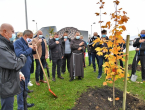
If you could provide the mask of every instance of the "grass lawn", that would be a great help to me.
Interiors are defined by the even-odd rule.
[[[31,76],[31,80],[34,85],[31,87],[29,87],[30,90],[34,90],[34,92],[29,94],[31,97],[32,98],[28,98],[28,103],[33,103],[36,105],[28,110],[64,110],[71,109],[74,105],[76,100],[81,94],[81,93],[86,91],[88,87],[87,86],[93,87],[95,86],[102,87],[105,79],[106,74],[103,74],[101,79],[97,79],[98,72],[94,73],[93,71],[93,67],[91,66],[86,66],[88,67],[84,69],[84,79],[80,81],[79,80],[75,80],[71,82],[69,82],[69,73],[67,72],[63,75],[62,75],[64,78],[64,80],[63,80],[56,78],[56,82],[52,82],[52,75],[50,81],[51,89],[58,97],[56,100],[48,90],[47,85],[48,84],[41,84],[40,86],[36,86],[35,81],[35,74],[34,72]],[[132,94],[138,95],[139,98],[145,100],[145,91],[144,86],[145,88],[145,83],[143,84],[133,83],[135,82],[128,81],[128,84],[127,91],[131,93]],[[122,90],[124,85],[123,79],[118,79],[115,84],[116,87]],[[129,64],[131,64],[133,60],[135,53],[135,51],[130,51],[129,54]],[[138,77],[138,81],[141,81],[141,72],[137,72]],[[14,110],[18,109],[17,108],[16,96],[15,99]],[[52,64],[51,62],[50,64],[48,60],[49,65],[50,69],[50,75],[52,72],[52,68],[51,70]],[[86,58],[86,65],[88,65],[88,58]],[[110,86],[112,86],[112,84],[107,84]],[[129,71],[129,75],[131,72],[132,71]]]

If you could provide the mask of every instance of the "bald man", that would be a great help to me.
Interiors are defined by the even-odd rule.
[[[1,110],[13,110],[14,96],[15,95],[21,92],[20,85],[20,80],[25,79],[23,75],[21,74],[19,74],[20,69],[23,67],[26,61],[26,57],[23,55],[22,54],[18,57],[17,58],[14,51],[14,47],[13,44],[9,41],[13,41],[15,39],[16,35],[14,34],[14,30],[12,26],[9,24],[2,24],[0,28],[0,85],[3,85],[1,86],[0,87],[1,106]]]
[[[95,59],[96,59],[98,64],[99,64],[98,60],[99,62],[98,56],[95,49],[97,47],[97,43],[95,46],[91,46],[93,45],[93,41],[100,37],[97,32],[94,32],[94,36],[90,39],[89,44],[89,48],[90,46],[92,56],[92,60],[94,71],[95,72],[96,72],[96,68]],[[90,66],[90,65],[89,64],[89,66]]]
[[[39,56],[43,66],[43,68],[46,62],[47,57],[48,59],[48,50],[46,41],[44,35],[43,37],[43,33],[40,29],[37,33],[37,36],[33,39],[32,43],[37,45],[38,51]],[[35,53],[34,58],[36,62],[36,69],[35,73],[36,85],[39,86],[40,86],[40,83],[38,82],[45,83],[47,82],[43,80],[43,72],[39,62],[37,54],[36,55]]]
[[[131,77],[133,74],[134,76],[136,72],[136,68],[139,61],[141,62],[141,65],[142,69],[141,67],[142,75],[142,81],[145,82],[145,30],[142,30],[140,36],[140,38],[137,38],[133,44],[133,47],[136,47],[136,52],[132,65],[132,70]]]

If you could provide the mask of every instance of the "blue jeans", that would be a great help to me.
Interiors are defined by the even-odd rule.
[[[36,69],[35,74],[36,82],[40,81],[39,80],[39,76],[40,76],[40,80],[43,80],[43,72],[38,59],[35,59],[36,63]],[[46,63],[45,58],[46,57],[40,59],[43,66],[44,67]]]
[[[23,96],[24,86],[24,82],[21,81],[20,83],[21,89],[21,93],[17,95],[17,98],[18,110],[24,110],[24,103]],[[25,77],[25,88],[27,88],[28,81],[28,77]]]
[[[1,100],[1,108],[2,106],[1,110],[13,110],[14,97],[10,97],[3,99],[2,97]]]
[[[95,51],[93,54],[92,52],[92,57],[93,67],[95,71],[96,69],[95,59],[96,57],[97,63],[98,65],[99,63],[98,55],[97,55]],[[99,68],[99,65],[98,66]]]
[[[89,65],[91,65],[92,61],[92,53],[88,53]]]
[[[104,59],[106,63],[107,59],[106,60],[104,56],[98,56],[99,62],[98,67],[99,65],[99,69],[98,74],[99,72],[98,76],[101,76],[102,74],[102,69],[103,61]]]

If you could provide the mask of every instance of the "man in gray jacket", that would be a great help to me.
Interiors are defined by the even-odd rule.
[[[20,70],[24,65],[26,61],[26,57],[24,55],[20,55],[20,58],[16,57],[14,50],[14,47],[12,43],[10,42],[13,41],[15,38],[15,36],[13,27],[9,24],[2,24],[0,28],[0,88],[1,106],[1,110],[13,110],[14,96],[15,95],[20,93],[21,92],[20,85],[20,80],[25,80],[24,76],[21,74],[19,74]]]

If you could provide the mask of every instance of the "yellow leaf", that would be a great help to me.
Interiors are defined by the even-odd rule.
[[[112,84],[114,82],[112,81],[108,81],[108,83]]]
[[[105,82],[103,82],[103,86],[106,86],[108,84]]]
[[[96,53],[100,56],[102,56],[104,54],[101,52]]]
[[[111,97],[110,99],[108,96],[108,101],[113,101]]]
[[[119,100],[119,97],[118,97],[116,98],[115,99],[115,100]]]
[[[95,50],[99,52],[102,51],[102,48],[98,47],[95,49]]]

